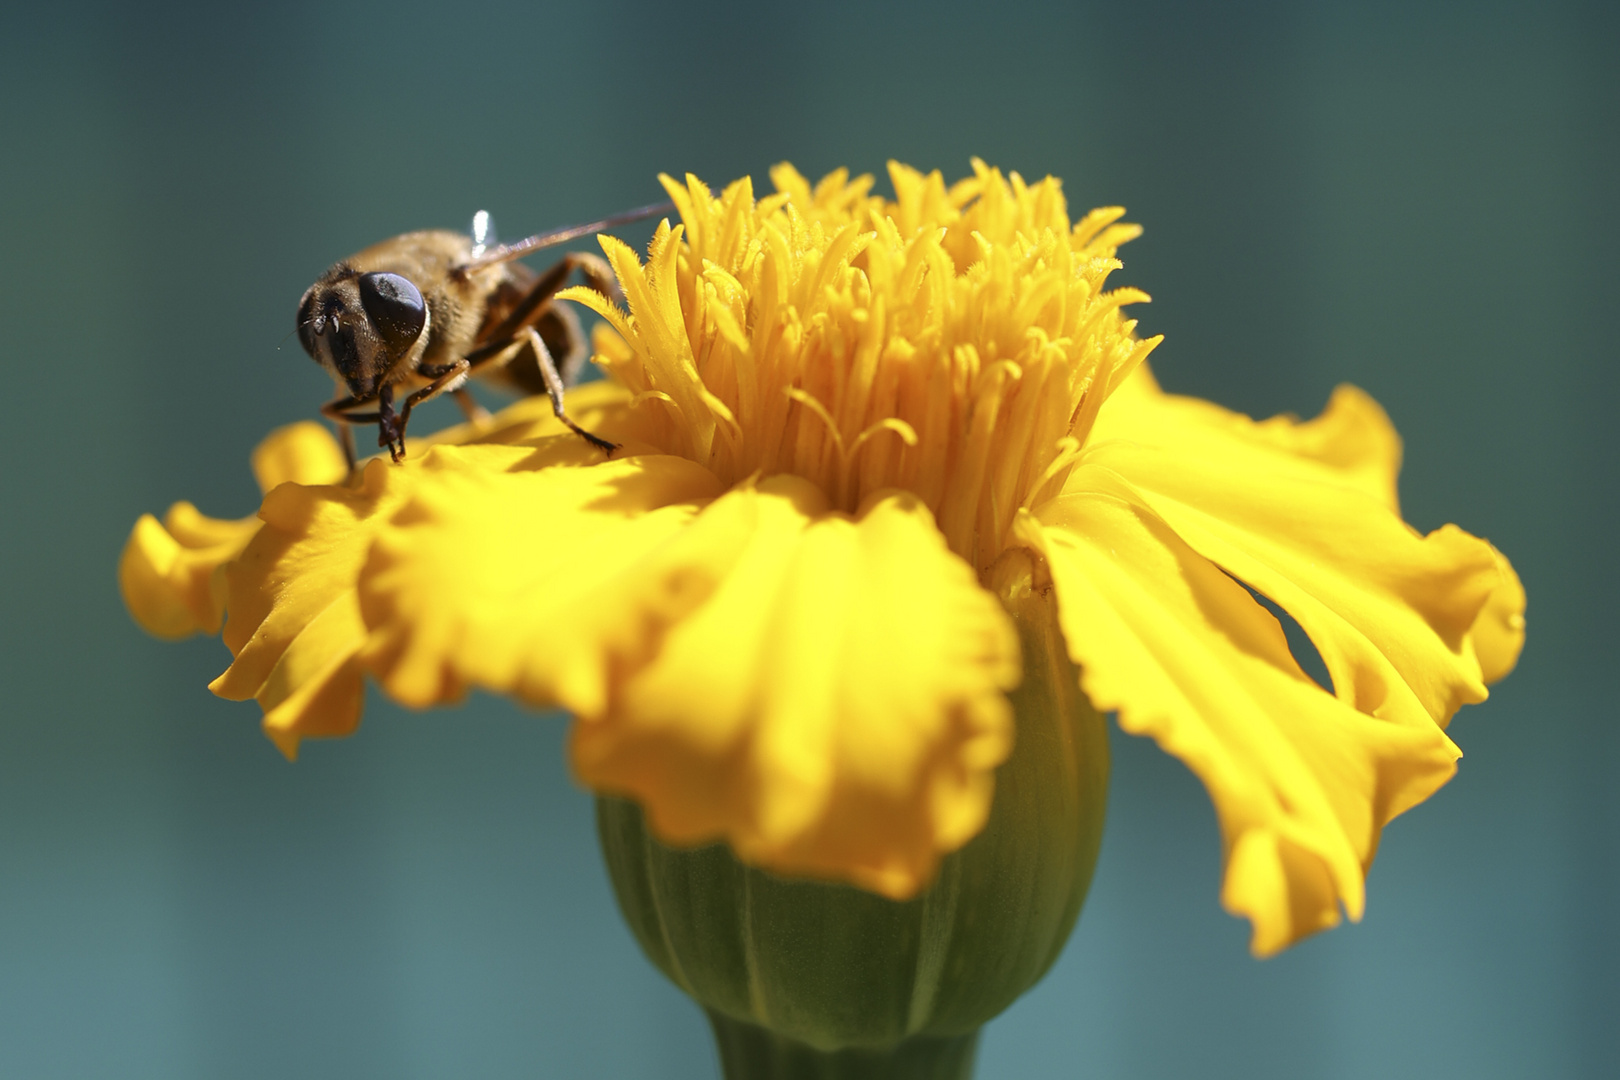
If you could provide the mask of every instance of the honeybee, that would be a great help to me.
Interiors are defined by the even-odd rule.
[[[535,251],[673,210],[672,203],[660,203],[585,224],[534,235],[510,245],[494,246],[488,213],[478,212],[469,235],[443,229],[407,233],[367,248],[333,265],[302,295],[297,314],[297,335],[304,350],[333,376],[340,396],[320,409],[338,427],[351,470],[356,458],[352,424],[378,424],[378,447],[387,447],[394,462],[405,457],[405,432],[414,406],[445,392],[453,394],[470,420],[488,416],[464,388],[471,375],[484,376],[522,394],[548,394],[556,417],[588,442],[610,452],[616,445],[583,429],[567,415],[563,396],[589,352],[575,313],[551,300],[576,270],[600,293],[622,300],[607,263],[597,255],[570,252],[542,274],[514,261]]]

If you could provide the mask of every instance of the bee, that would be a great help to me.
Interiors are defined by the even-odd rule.
[[[589,352],[573,309],[551,301],[576,270],[593,289],[623,301],[607,263],[600,256],[571,252],[541,274],[515,261],[532,252],[673,210],[671,203],[660,203],[585,224],[538,234],[508,245],[494,246],[488,213],[478,212],[469,235],[447,230],[411,232],[383,241],[333,265],[302,295],[297,312],[297,335],[304,350],[333,376],[339,396],[320,410],[337,425],[351,470],[356,458],[352,425],[377,423],[379,447],[386,447],[395,463],[405,456],[404,437],[413,407],[442,393],[452,393],[470,421],[488,416],[466,390],[467,380],[475,374],[523,394],[548,394],[556,417],[585,440],[611,453],[616,445],[580,427],[567,414],[563,396]]]

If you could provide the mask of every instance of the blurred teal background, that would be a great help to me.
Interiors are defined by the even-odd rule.
[[[184,497],[223,517],[255,508],[246,455],[269,427],[312,414],[331,387],[289,335],[299,292],[335,258],[405,229],[462,225],[483,206],[508,237],[655,200],[654,173],[692,171],[717,184],[788,158],[813,177],[839,165],[880,173],[889,156],[960,177],[972,153],[1031,177],[1062,175],[1073,209],[1122,202],[1147,229],[1116,279],[1151,291],[1143,329],[1168,335],[1154,360],[1163,383],[1256,415],[1317,411],[1341,379],[1366,387],[1389,409],[1405,438],[1404,510],[1421,529],[1453,521],[1494,540],[1518,565],[1531,595],[1531,640],[1518,672],[1451,728],[1467,755],[1453,784],[1387,830],[1365,918],[1262,964],[1248,957],[1246,927],[1218,908],[1219,842],[1208,799],[1182,767],[1149,744],[1116,735],[1111,820],[1093,895],[1067,952],[1047,980],[987,1030],[980,1077],[1601,1078],[1620,1074],[1620,798],[1616,798],[1616,303],[1620,241],[1620,23],[1611,4],[1137,4],[844,6],[620,3],[436,7],[400,2],[364,5],[7,5],[0,15],[0,461],[0,1077],[712,1077],[716,1066],[701,1016],[640,958],[614,910],[594,844],[589,798],[566,775],[562,722],[491,699],[419,716],[374,698],[358,738],[313,745],[290,767],[257,732],[258,708],[213,699],[204,687],[228,659],[217,639],[164,646],[133,627],[114,588],[114,562],[133,519]]]

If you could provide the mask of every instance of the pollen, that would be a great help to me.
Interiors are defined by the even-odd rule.
[[[834,507],[854,513],[880,492],[901,488],[922,498],[952,548],[983,575],[1010,542],[1016,514],[1061,489],[1108,394],[1160,341],[1137,339],[1122,307],[1149,299],[1139,289],[1106,289],[1119,246],[1140,233],[1118,207],[1098,209],[1071,223],[1058,179],[1029,183],[974,160],[974,175],[947,187],[941,176],[890,163],[894,200],[871,195],[872,177],[836,172],[813,187],[786,163],[770,170],[776,192],[757,201],[746,177],[717,196],[692,175],[683,184],[662,176],[683,223],[658,227],[644,264],[626,245],[605,236],[601,242],[626,294],[628,312],[584,288],[563,293],[606,316],[618,334],[597,335],[598,361],[646,410],[663,413],[645,427],[663,450],[702,463],[728,485],[786,472],[818,483]]]

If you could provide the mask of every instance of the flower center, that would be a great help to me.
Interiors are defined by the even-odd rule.
[[[728,483],[785,472],[812,479],[843,509],[854,512],[871,494],[896,487],[917,493],[929,506],[952,549],[984,572],[1008,543],[1014,514],[1065,479],[1108,393],[1158,342],[1137,340],[1120,308],[1148,298],[1137,289],[1104,290],[1119,245],[1140,231],[1118,223],[1122,208],[1098,209],[1071,226],[1057,179],[1031,185],[974,161],[975,175],[947,189],[940,177],[891,165],[896,201],[867,195],[872,180],[835,172],[813,188],[788,165],[771,171],[779,192],[757,202],[746,178],[716,198],[694,177],[683,187],[665,179],[685,224],[656,234],[645,265],[609,246],[631,313],[612,318],[625,343],[602,342],[603,362],[617,379],[666,412],[663,447],[703,463]]]

